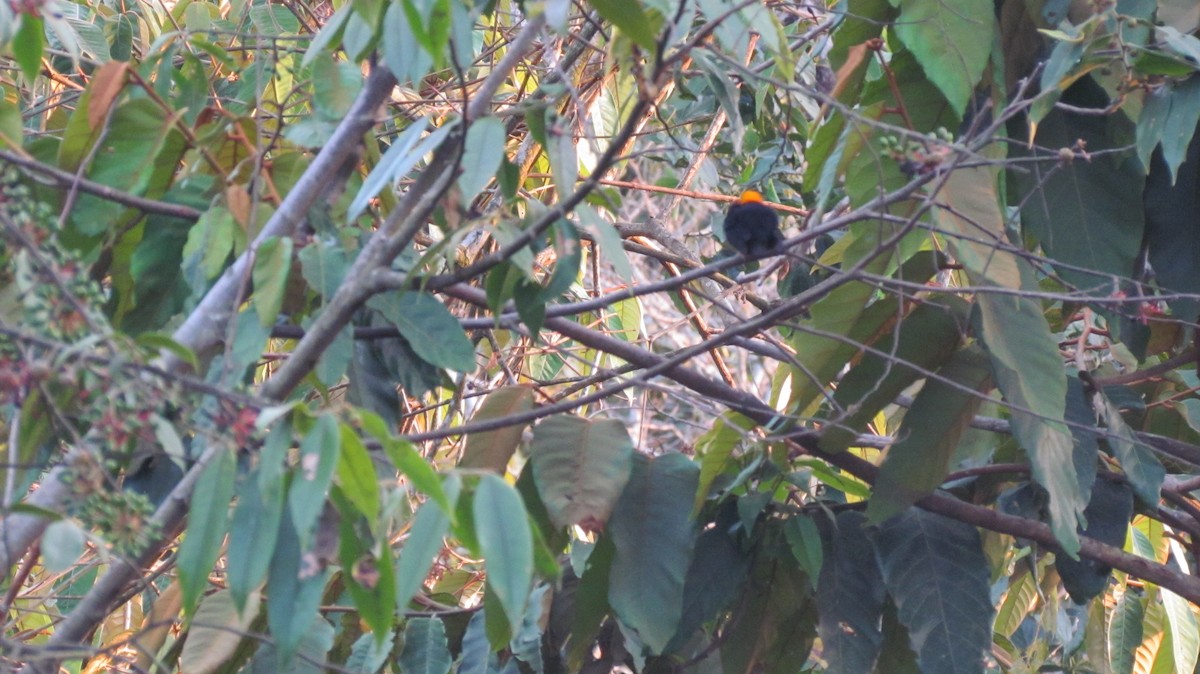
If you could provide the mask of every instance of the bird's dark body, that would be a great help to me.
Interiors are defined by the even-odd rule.
[[[742,253],[749,255],[762,255],[776,250],[783,238],[779,226],[779,217],[773,209],[760,202],[749,201],[747,202],[736,202],[728,209],[724,223],[725,237],[730,246]]]

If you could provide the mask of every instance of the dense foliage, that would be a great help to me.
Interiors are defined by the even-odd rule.
[[[2,666],[27,672],[104,671],[600,672],[1178,672],[1194,672],[1200,652],[1200,376],[1200,141],[1191,143],[1200,115],[1200,9],[1186,0],[841,0],[821,3],[703,0],[356,0],[352,2],[0,0],[0,350]],[[783,218],[784,249],[748,258],[723,246],[722,211],[744,188],[760,191]]]

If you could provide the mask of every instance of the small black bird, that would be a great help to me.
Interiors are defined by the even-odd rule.
[[[747,190],[729,207],[724,222],[725,239],[731,247],[744,254],[754,256],[765,254],[776,250],[783,239],[779,226],[779,219],[777,213],[763,202],[762,194],[753,190]]]

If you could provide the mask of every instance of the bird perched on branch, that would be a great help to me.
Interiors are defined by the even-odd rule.
[[[754,256],[760,255],[775,251],[783,240],[779,225],[779,219],[777,213],[763,202],[763,197],[758,191],[747,190],[729,207],[724,222],[725,239],[731,247],[744,254]]]

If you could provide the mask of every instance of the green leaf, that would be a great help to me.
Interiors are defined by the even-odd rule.
[[[383,545],[384,557],[380,559],[377,548],[382,546],[368,534],[364,535],[360,526],[361,520],[354,516],[346,501],[346,490],[338,488],[331,494],[341,513],[338,542],[338,553],[343,572],[342,581],[349,593],[360,620],[371,630],[380,642],[390,641],[396,610],[396,597],[394,568],[391,562],[390,549]]]
[[[546,152],[550,162],[554,183],[560,199],[564,199],[574,192],[574,187],[579,175],[579,164],[575,146],[571,122],[564,118],[559,117],[553,109],[546,109],[547,120],[546,124],[547,140]]]
[[[721,662],[726,672],[798,672],[803,670],[815,638],[817,617],[817,604],[810,590],[811,583],[793,560],[773,521],[764,540],[759,542],[747,585],[742,591],[735,620],[722,631],[726,636],[721,646]]]
[[[368,204],[387,184],[395,182],[407,175],[425,155],[437,147],[457,122],[452,121],[436,129],[423,139],[420,137],[428,124],[424,119],[413,123],[398,137],[394,140],[391,146],[368,175],[348,209],[347,217],[353,219],[362,214]]]
[[[986,353],[975,344],[957,352],[949,362],[937,371],[937,378],[928,378],[904,418],[895,436],[900,440],[889,448],[875,483],[867,514],[871,522],[878,523],[902,512],[939,487],[950,470],[952,459],[962,437],[973,420],[982,402],[981,398],[964,391],[986,392],[991,386],[991,371]]]
[[[296,475],[288,491],[288,502],[290,515],[302,548],[308,549],[326,501],[326,496],[339,460],[340,448],[339,425],[331,413],[322,413],[302,440],[299,449],[299,464]]]
[[[630,284],[633,280],[633,270],[627,254],[624,249],[621,235],[613,225],[603,218],[589,204],[579,204],[574,212],[593,237],[594,241],[599,245],[600,254],[612,265],[614,270],[623,281]]]
[[[498,659],[493,652],[487,638],[485,623],[486,617],[483,611],[477,611],[471,616],[463,636],[461,654],[456,674],[488,674],[499,669]]]
[[[382,49],[384,62],[393,73],[401,84],[421,81],[433,65],[433,57],[418,41],[416,33],[423,32],[418,22],[416,28],[412,25],[402,3],[390,3],[384,16],[383,27],[381,31]]]
[[[881,335],[874,342],[876,349],[885,353],[866,352],[841,380],[834,394],[834,409],[847,411],[835,417],[822,434],[820,441],[821,448],[830,452],[840,451],[851,445],[855,438],[880,411],[928,371],[934,370],[953,356],[960,341],[969,308],[964,301],[929,301],[921,304],[898,321],[895,333]]]
[[[1110,619],[1108,630],[1108,646],[1110,657],[1110,664],[1113,674],[1132,674],[1134,670],[1135,654],[1143,639],[1143,626],[1145,607],[1142,597],[1134,588],[1127,586],[1124,592],[1120,594]]]
[[[1200,628],[1187,600],[1165,588],[1159,588],[1170,629],[1170,641],[1176,672],[1194,672],[1200,652]]]
[[[350,254],[335,241],[318,239],[303,247],[297,255],[301,263],[301,272],[308,285],[327,301],[332,297],[343,280],[351,262]]]
[[[1079,550],[1075,524],[1086,505],[1086,498],[1076,478],[1073,461],[1073,439],[1064,423],[1067,387],[1056,339],[1051,333],[1038,301],[1033,299],[985,292],[978,295],[977,305],[982,326],[981,335],[988,348],[996,381],[1007,402],[1013,405],[1012,416],[1013,434],[1031,460],[1034,478],[1049,492],[1051,525],[1057,539],[1070,556]]]
[[[473,122],[468,129],[461,162],[462,172],[458,178],[458,186],[466,203],[472,201],[491,181],[505,156],[505,147],[507,136],[505,124],[496,117],[484,117]]]
[[[793,555],[814,585],[819,577],[823,565],[824,549],[820,533],[812,518],[802,515],[795,515],[787,519],[784,524],[784,534]]]
[[[611,609],[608,601],[612,566],[615,550],[611,536],[605,535],[600,537],[588,556],[575,593],[575,612],[571,625],[568,658],[572,671],[579,671],[585,658],[590,654],[591,646],[601,629],[603,622]]]
[[[673,653],[687,643],[702,626],[715,619],[737,599],[746,582],[752,559],[739,545],[736,510],[731,499],[722,507],[713,526],[706,528],[697,538],[694,551],[685,577],[681,618],[676,635],[666,650]]]
[[[233,541],[252,541],[253,545],[231,545],[227,552],[227,579],[234,602],[239,610],[244,610],[248,599],[265,578],[274,553],[284,509],[284,494],[281,488],[263,490],[260,484],[259,473],[252,473],[239,483],[238,500],[233,515],[230,532]]]
[[[233,451],[218,451],[204,469],[196,485],[196,492],[204,497],[191,499],[186,532],[178,554],[177,563],[185,611],[190,612],[207,586],[209,574],[221,552],[221,545],[228,530],[229,520],[229,505],[232,499],[237,475],[237,461]]]
[[[397,327],[412,349],[420,358],[434,366],[467,373],[475,370],[475,349],[456,319],[441,302],[429,293],[412,291],[376,295],[367,302],[369,306],[379,311],[390,322]]]
[[[556,262],[551,275],[537,295],[536,302],[545,303],[556,299],[568,290],[576,281],[582,258],[582,248],[579,235],[573,224],[566,220],[559,219],[551,228],[555,252]]]
[[[488,470],[503,475],[506,471],[509,461],[519,445],[527,423],[521,423],[490,431],[468,434],[459,468]],[[477,422],[503,418],[528,411],[533,408],[534,392],[531,386],[519,385],[499,388],[490,393],[472,417],[471,422]]]
[[[732,457],[734,449],[745,439],[748,432],[756,426],[755,422],[739,414],[732,412],[726,412],[714,420],[712,428],[697,439],[694,448],[695,455],[700,461],[700,474],[693,509],[693,515],[698,514],[705,501],[709,498],[712,485],[718,476],[737,467]]]
[[[324,119],[339,121],[346,116],[363,85],[363,72],[356,64],[334,60],[330,57],[316,59],[313,68],[313,94],[312,103],[317,114]]]
[[[525,508],[517,491],[496,474],[484,474],[474,494],[473,510],[474,524],[481,551],[487,562],[487,582],[499,601],[510,624],[519,626],[532,583],[533,561],[532,537]]]
[[[945,208],[934,209],[934,220],[946,234],[945,238],[954,255],[970,274],[975,283],[994,285],[1007,288],[1020,288],[1021,279],[1016,256],[1009,251],[997,249],[1005,240],[1005,227],[996,190],[997,170],[990,166],[954,170],[947,178],[945,186],[939,193],[941,203]]]
[[[912,507],[906,514],[883,525],[874,539],[885,583],[897,607],[900,620],[907,628],[923,674],[959,674],[984,671],[983,653],[990,647],[993,609],[989,593],[989,570],[976,527]]]
[[[1103,394],[1098,394],[1097,407],[1099,417],[1104,420],[1109,432],[1105,440],[1112,449],[1140,500],[1152,507],[1156,507],[1160,499],[1160,491],[1165,475],[1165,468],[1150,449],[1143,443],[1139,441],[1131,428],[1124,422],[1117,407]]]
[[[4,87],[0,86],[0,149],[6,148],[13,149],[21,147],[24,134],[23,122],[19,105],[15,102],[8,99]]]
[[[868,674],[872,671],[883,640],[879,625],[885,596],[882,576],[871,544],[865,530],[866,520],[862,512],[842,511],[831,524],[817,585],[817,596],[820,612],[818,631],[823,645],[822,656],[828,663],[831,671],[849,674]]]
[[[250,17],[256,29],[267,36],[278,37],[297,34],[299,30],[299,21],[296,15],[289,9],[280,5],[262,4],[250,6],[249,13]]]
[[[632,470],[633,444],[623,423],[612,419],[589,420],[569,415],[558,415],[544,420],[535,427],[530,450],[530,458],[539,493],[555,526],[560,527],[579,525],[590,531],[602,530],[628,481]]]
[[[328,389],[341,381],[342,377],[346,374],[354,355],[354,328],[353,324],[348,324],[339,331],[329,345],[321,354],[313,371],[319,382]]]
[[[52,573],[60,573],[74,566],[85,550],[85,532],[76,521],[69,519],[60,519],[48,525],[42,535],[41,540],[41,560],[46,570]]]
[[[1100,286],[1102,294],[1111,292],[1108,274],[1130,275],[1142,240],[1145,215],[1143,209],[1143,188],[1146,183],[1145,170],[1129,150],[1061,163],[1054,154],[1082,140],[1089,152],[1103,152],[1128,147],[1130,130],[1119,114],[1108,117],[1075,114],[1055,109],[1038,125],[1037,145],[1048,149],[1029,151],[1024,143],[1010,143],[1012,157],[1036,157],[1044,161],[1022,163],[1028,170],[1012,173],[1012,183],[1016,189],[1023,227],[1036,238],[1049,258],[1066,263],[1056,270],[1069,282],[1084,289]],[[1064,93],[1063,102],[1082,107],[1107,107],[1107,95],[1088,77]],[[1147,194],[1146,206],[1154,205]]]
[[[318,614],[324,589],[331,570],[315,571],[301,569],[306,557],[310,557],[303,548],[289,514],[285,512],[269,572],[267,586],[268,623],[280,659],[289,662],[298,649],[305,651],[311,649],[314,644],[307,642],[313,630],[329,626]]]
[[[416,450],[412,443],[405,439],[395,437],[385,422],[377,415],[371,412],[359,409],[356,413],[359,421],[365,431],[380,442],[393,465],[403,473],[417,490],[429,496],[448,513],[453,510],[453,505],[448,498],[438,475],[430,465]]]
[[[632,474],[611,516],[608,529],[616,549],[610,578],[609,601],[617,616],[626,627],[635,632],[651,653],[662,653],[674,634],[681,619],[685,574],[691,555],[694,537],[691,511],[699,475],[698,467],[684,455],[669,452],[651,460],[636,454]]]
[[[1200,118],[1200,80],[1189,79],[1180,82],[1164,84],[1148,93],[1137,124],[1137,143],[1138,157],[1144,166],[1149,166],[1153,150],[1161,145],[1163,158],[1169,170],[1172,184],[1176,181],[1178,169],[1186,157],[1186,153]]]
[[[453,660],[448,649],[445,626],[439,618],[416,617],[409,620],[404,629],[404,648],[399,657],[400,670],[406,674],[448,674]]]
[[[238,226],[232,213],[225,206],[214,206],[203,213],[198,221],[191,227],[183,252],[183,273],[194,292],[201,292],[207,289],[208,282],[218,276],[223,270],[230,255],[234,251]]]
[[[254,284],[253,301],[261,323],[265,328],[274,325],[281,309],[291,267],[293,242],[290,237],[270,237],[259,245],[256,251],[252,277]]]
[[[234,658],[237,649],[259,613],[261,604],[260,598],[256,596],[245,611],[245,602],[239,609],[229,590],[220,590],[205,597],[197,609],[179,657],[180,669],[192,672],[213,672]]]
[[[351,501],[359,512],[371,522],[377,517],[380,507],[380,497],[377,473],[367,450],[355,431],[347,425],[340,424],[341,451],[338,455],[337,472],[338,480],[347,499]]]
[[[30,12],[22,15],[19,27],[10,44],[10,48],[15,59],[27,81],[32,83],[40,73],[41,61],[44,44],[44,21]]]
[[[657,33],[661,24],[661,17],[656,14],[653,19],[642,10],[641,3],[627,0],[588,0],[588,4],[592,6],[603,19],[613,24],[638,45],[644,49],[652,51],[656,51]]]
[[[942,92],[960,116],[964,113],[973,91],[982,76],[992,49],[995,31],[994,6],[987,0],[901,0],[899,16],[894,24],[897,35],[914,55],[928,77]]]
[[[416,513],[408,536],[400,553],[395,575],[397,605],[403,610],[420,589],[435,559],[441,552],[443,545],[443,539],[449,529],[449,517],[437,503],[425,502]]]
[[[346,674],[377,674],[388,660],[393,646],[391,639],[381,642],[374,635],[367,633],[361,635],[354,643],[345,664]]]

